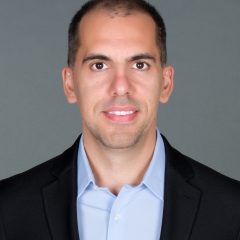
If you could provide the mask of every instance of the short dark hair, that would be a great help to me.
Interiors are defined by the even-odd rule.
[[[150,15],[154,21],[156,25],[156,41],[160,51],[160,60],[162,65],[165,65],[167,61],[166,36],[166,31],[165,24],[162,17],[154,7],[149,3],[143,0],[90,0],[81,7],[76,13],[73,17],[69,26],[68,35],[68,66],[74,66],[77,51],[80,45],[79,38],[79,33],[78,28],[81,20],[86,14],[95,9],[105,9],[112,12],[117,14],[120,12],[127,16],[133,11],[139,11]]]

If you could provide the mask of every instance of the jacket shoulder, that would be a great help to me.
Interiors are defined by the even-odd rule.
[[[233,179],[218,172],[210,167],[203,164],[185,155],[171,146],[164,136],[163,137],[165,146],[167,166],[172,166],[169,168],[174,169],[175,174],[178,174],[190,183],[211,196],[217,196],[215,195],[224,196],[235,196],[240,201],[240,181]]]
[[[0,182],[0,203],[4,196],[9,196],[9,197],[20,194],[25,194],[28,192],[34,192],[34,191],[56,179],[57,176],[63,172],[68,171],[72,166],[77,153],[79,137],[74,144],[69,148],[61,154],[51,159],[32,168],[24,172],[2,180]]]
[[[179,152],[178,150],[174,149],[176,155],[182,165],[188,166],[188,167],[192,173],[192,175],[189,179],[188,182],[197,188],[204,193],[204,196],[215,201],[215,200],[232,203],[235,205],[239,205],[240,199],[240,181],[236,180],[225,175],[215,170],[210,167],[191,158]],[[238,209],[240,210],[239,206]]]
[[[224,174],[220,173],[213,169],[188,157],[185,157],[186,159],[192,167],[194,172],[194,177],[192,180],[193,184],[195,182],[199,184],[200,186],[204,187],[205,191],[211,192],[220,195],[218,196],[223,196],[227,194],[230,197],[236,197],[240,202],[240,183],[239,181],[224,175]]]

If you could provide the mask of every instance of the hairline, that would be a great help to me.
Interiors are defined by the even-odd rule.
[[[155,28],[155,38],[156,44],[159,50],[160,60],[161,64],[164,65],[166,64],[166,54],[167,54],[166,50],[162,44],[161,39],[159,39],[159,26],[158,26],[156,21],[152,15],[147,11],[139,7],[131,9],[129,9],[124,5],[120,4],[112,7],[104,5],[100,3],[99,3],[91,9],[86,12],[81,18],[78,22],[77,25],[75,37],[74,41],[75,41],[76,45],[75,49],[72,52],[72,58],[69,62],[69,67],[74,66],[76,58],[77,52],[81,45],[80,26],[83,19],[89,14],[95,11],[105,11],[110,13],[108,14],[110,14],[112,18],[117,17],[127,17],[137,13],[141,13],[146,15],[150,17],[152,20],[154,24]],[[164,57],[163,55],[163,51],[161,50],[165,50]],[[112,13],[116,13],[112,15],[111,15]]]

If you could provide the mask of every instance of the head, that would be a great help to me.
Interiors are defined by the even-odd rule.
[[[85,142],[93,144],[110,149],[127,149],[146,144],[156,137],[156,121],[159,102],[166,103],[173,89],[173,68],[166,64],[166,36],[164,24],[162,19],[153,7],[141,0],[94,0],[89,2],[74,16],[69,29],[69,46],[68,65],[62,70],[64,91],[69,103],[78,103],[82,118],[82,126]]]
[[[88,14],[91,11],[97,9],[104,9],[110,12],[113,16],[119,14],[124,16],[130,15],[134,11],[138,11],[144,13],[148,15],[152,18],[155,23],[156,27],[156,42],[159,49],[161,60],[161,64],[165,65],[167,61],[166,36],[166,31],[165,24],[161,16],[155,8],[151,5],[143,0],[130,0],[132,1],[126,0],[90,0],[84,5],[82,7],[73,17],[69,27],[68,36],[68,63],[69,67],[74,65],[76,53],[81,43],[81,37],[79,34],[79,24],[84,16]]]

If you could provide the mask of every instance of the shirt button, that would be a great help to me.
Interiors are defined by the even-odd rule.
[[[121,217],[121,215],[120,214],[116,214],[114,217],[114,218],[115,221],[119,221]]]

